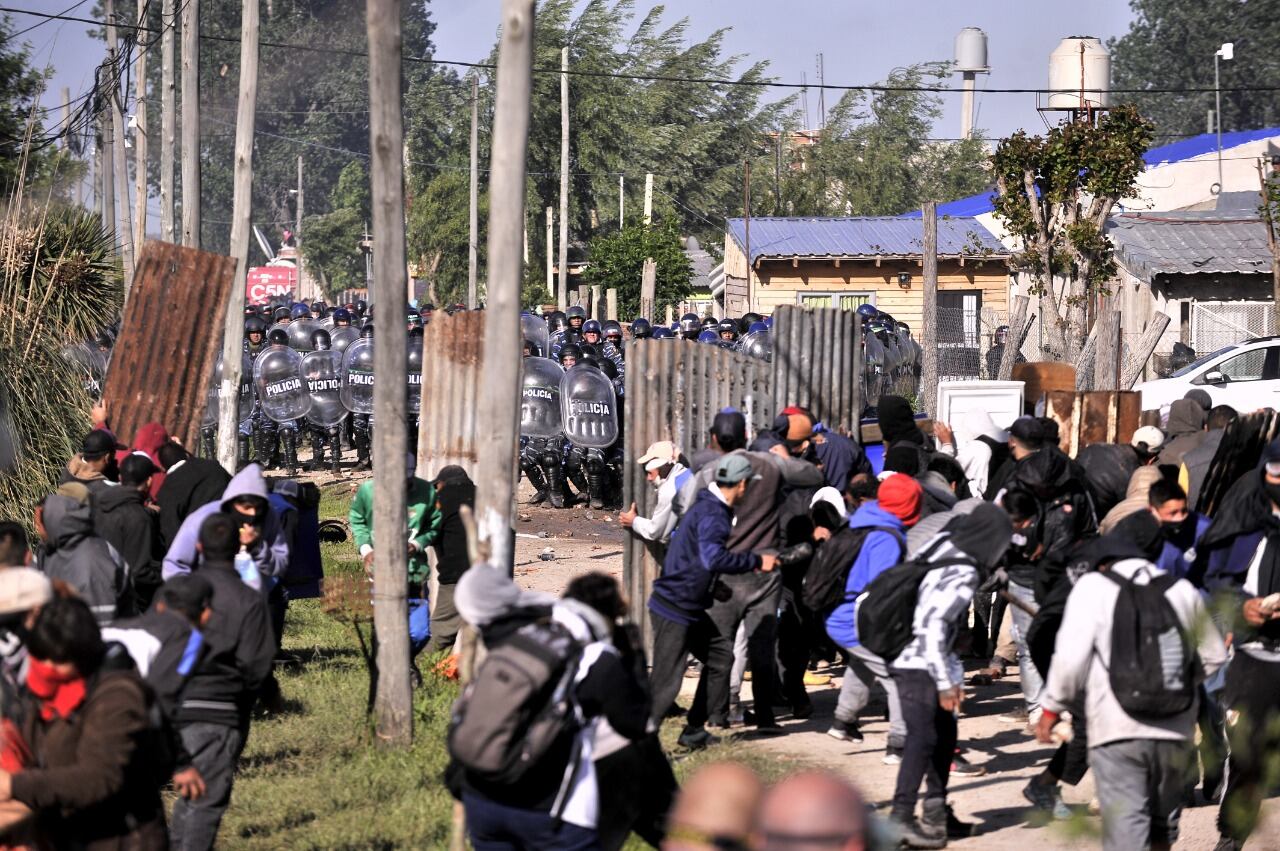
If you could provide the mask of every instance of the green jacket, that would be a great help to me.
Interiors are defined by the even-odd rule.
[[[433,485],[428,481],[414,477],[410,484],[407,495],[408,517],[408,540],[415,544],[416,550],[408,558],[408,582],[426,584],[429,572],[427,550],[438,538],[441,526],[441,514]],[[373,545],[373,501],[374,482],[371,478],[359,486],[349,512],[349,522],[355,539],[355,543],[362,557]]]

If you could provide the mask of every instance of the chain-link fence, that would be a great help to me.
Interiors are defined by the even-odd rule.
[[[1157,352],[1152,358],[1152,370],[1158,377],[1165,377],[1199,358],[1229,346],[1255,338],[1275,335],[1277,331],[1272,302],[1254,301],[1208,302],[1201,301],[1190,304],[1189,321],[1189,347],[1178,346],[1173,352]]]
[[[1007,340],[1011,340],[1016,334],[1008,329],[1009,316],[1006,312],[979,306],[976,301],[956,307],[940,306],[937,311],[938,323],[938,356],[940,380],[964,380],[995,379]],[[1038,318],[1032,325],[1021,348],[1017,363],[1042,359]]]

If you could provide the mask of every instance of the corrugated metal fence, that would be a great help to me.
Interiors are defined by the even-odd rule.
[[[103,395],[110,405],[112,427],[123,441],[130,440],[138,427],[150,421],[160,422],[189,448],[198,446],[200,420],[207,404],[207,391],[220,346],[221,321],[235,274],[235,262],[231,257],[148,239],[138,260],[120,334],[116,341]]]
[[[807,408],[832,431],[856,435],[863,408],[862,389],[863,356],[861,342],[861,317],[853,311],[783,305],[774,314],[774,347],[772,378],[773,395],[781,407],[796,405]]]
[[[462,466],[474,480],[476,476],[477,447],[480,440],[476,414],[484,364],[482,350],[485,314],[481,311],[463,311],[450,316],[441,311],[436,313],[424,331],[422,396],[418,448],[418,476],[432,480],[442,467],[453,465]]]

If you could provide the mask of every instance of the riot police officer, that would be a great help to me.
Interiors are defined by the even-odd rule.
[[[268,347],[254,360],[255,387],[259,401],[257,415],[258,427],[255,439],[259,463],[265,470],[277,466],[282,448],[284,465],[291,476],[298,468],[297,451],[297,427],[296,418],[276,418],[264,406],[260,375],[264,361],[279,356],[286,352],[300,363],[301,358],[289,345],[289,337],[285,328],[275,327],[268,333]],[[299,390],[303,386],[299,377]]]
[[[565,507],[565,488],[563,468],[564,441],[560,400],[560,388],[564,370],[552,359],[532,356],[525,359],[522,380],[520,458],[521,470],[536,492],[531,504],[539,504],[549,500],[552,506],[557,509]]]
[[[566,314],[567,322],[569,327],[581,332],[587,317],[586,311],[584,307],[580,305],[573,305],[568,308]]]
[[[581,350],[579,346],[573,343],[567,343],[562,346],[557,354],[557,358],[561,366],[566,370],[574,366],[581,356]]]
[[[340,400],[340,354],[332,350],[331,335],[326,329],[319,329],[312,333],[312,351],[303,357],[302,369],[313,404],[306,418],[306,427],[312,449],[312,458],[306,469],[318,470],[324,467],[326,443],[330,449],[333,472],[338,472],[341,456],[341,442],[340,427],[348,415]]]
[[[641,317],[632,321],[630,329],[633,340],[651,338],[653,335],[653,329],[651,324],[648,319]]]
[[[697,315],[693,313],[686,313],[679,319],[679,332],[684,339],[696,341],[703,329],[701,321]]]

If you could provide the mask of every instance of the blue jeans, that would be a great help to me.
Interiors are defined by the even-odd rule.
[[[1040,707],[1044,685],[1042,678],[1031,659],[1027,642],[1027,635],[1033,616],[1017,606],[1010,605],[1012,621],[1012,636],[1016,644],[1021,685],[1028,711],[1032,712]],[[1036,602],[1033,589],[1021,585],[1010,580],[1007,587],[1010,595],[1034,606]]]
[[[556,820],[547,812],[509,807],[467,789],[463,797],[468,832],[474,851],[597,851],[601,848],[596,831]]]
[[[425,598],[409,598],[408,603],[408,624],[411,656],[411,660],[417,656],[428,643],[431,635],[430,628],[430,614],[429,601]]]

